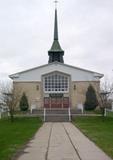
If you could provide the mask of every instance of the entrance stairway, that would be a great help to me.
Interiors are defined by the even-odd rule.
[[[76,116],[77,115],[82,114],[81,111],[81,110],[66,108],[44,108],[46,109],[42,108],[40,109],[34,109],[32,110],[32,114],[40,117],[46,122],[67,122],[71,121],[71,118]]]
[[[45,120],[43,121],[50,122],[68,122],[69,120],[69,116],[68,109],[60,109],[56,108],[58,109],[46,109],[45,113],[46,111],[45,116]]]
[[[44,108],[42,111],[42,109],[38,110],[34,110],[33,109],[32,114],[35,114],[42,117],[45,122],[67,122],[71,121],[71,117],[69,108],[51,108],[53,109],[48,108]]]

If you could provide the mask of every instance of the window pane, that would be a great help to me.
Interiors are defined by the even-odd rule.
[[[61,92],[68,91],[69,86],[67,85],[69,84],[68,81],[68,77],[65,76],[61,74],[55,74],[57,73],[49,75],[48,76],[44,78],[44,91],[53,92],[58,91],[56,92]]]

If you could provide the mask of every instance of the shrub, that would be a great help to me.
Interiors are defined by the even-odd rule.
[[[86,93],[86,99],[84,104],[85,110],[93,110],[98,106],[98,102],[95,90],[92,85],[89,85],[89,86]]]
[[[25,93],[23,93],[22,98],[21,96],[19,107],[20,105],[20,110],[23,111],[27,111],[29,107],[28,101],[27,97]]]

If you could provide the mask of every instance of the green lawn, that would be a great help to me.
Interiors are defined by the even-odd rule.
[[[104,121],[102,118],[103,117],[76,117],[73,121],[74,124],[86,135],[100,147],[105,152],[110,156],[113,158],[113,117],[105,117]]]
[[[4,119],[0,120],[0,160],[10,160],[12,156],[16,151],[30,139],[35,133],[42,124],[42,121],[38,118],[15,118],[15,120],[12,124],[9,119]]]

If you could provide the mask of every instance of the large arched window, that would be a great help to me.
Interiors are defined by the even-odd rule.
[[[43,82],[44,92],[57,93],[61,93],[70,91],[69,90],[69,77],[66,75],[56,72],[49,74],[45,76],[44,75]]]

